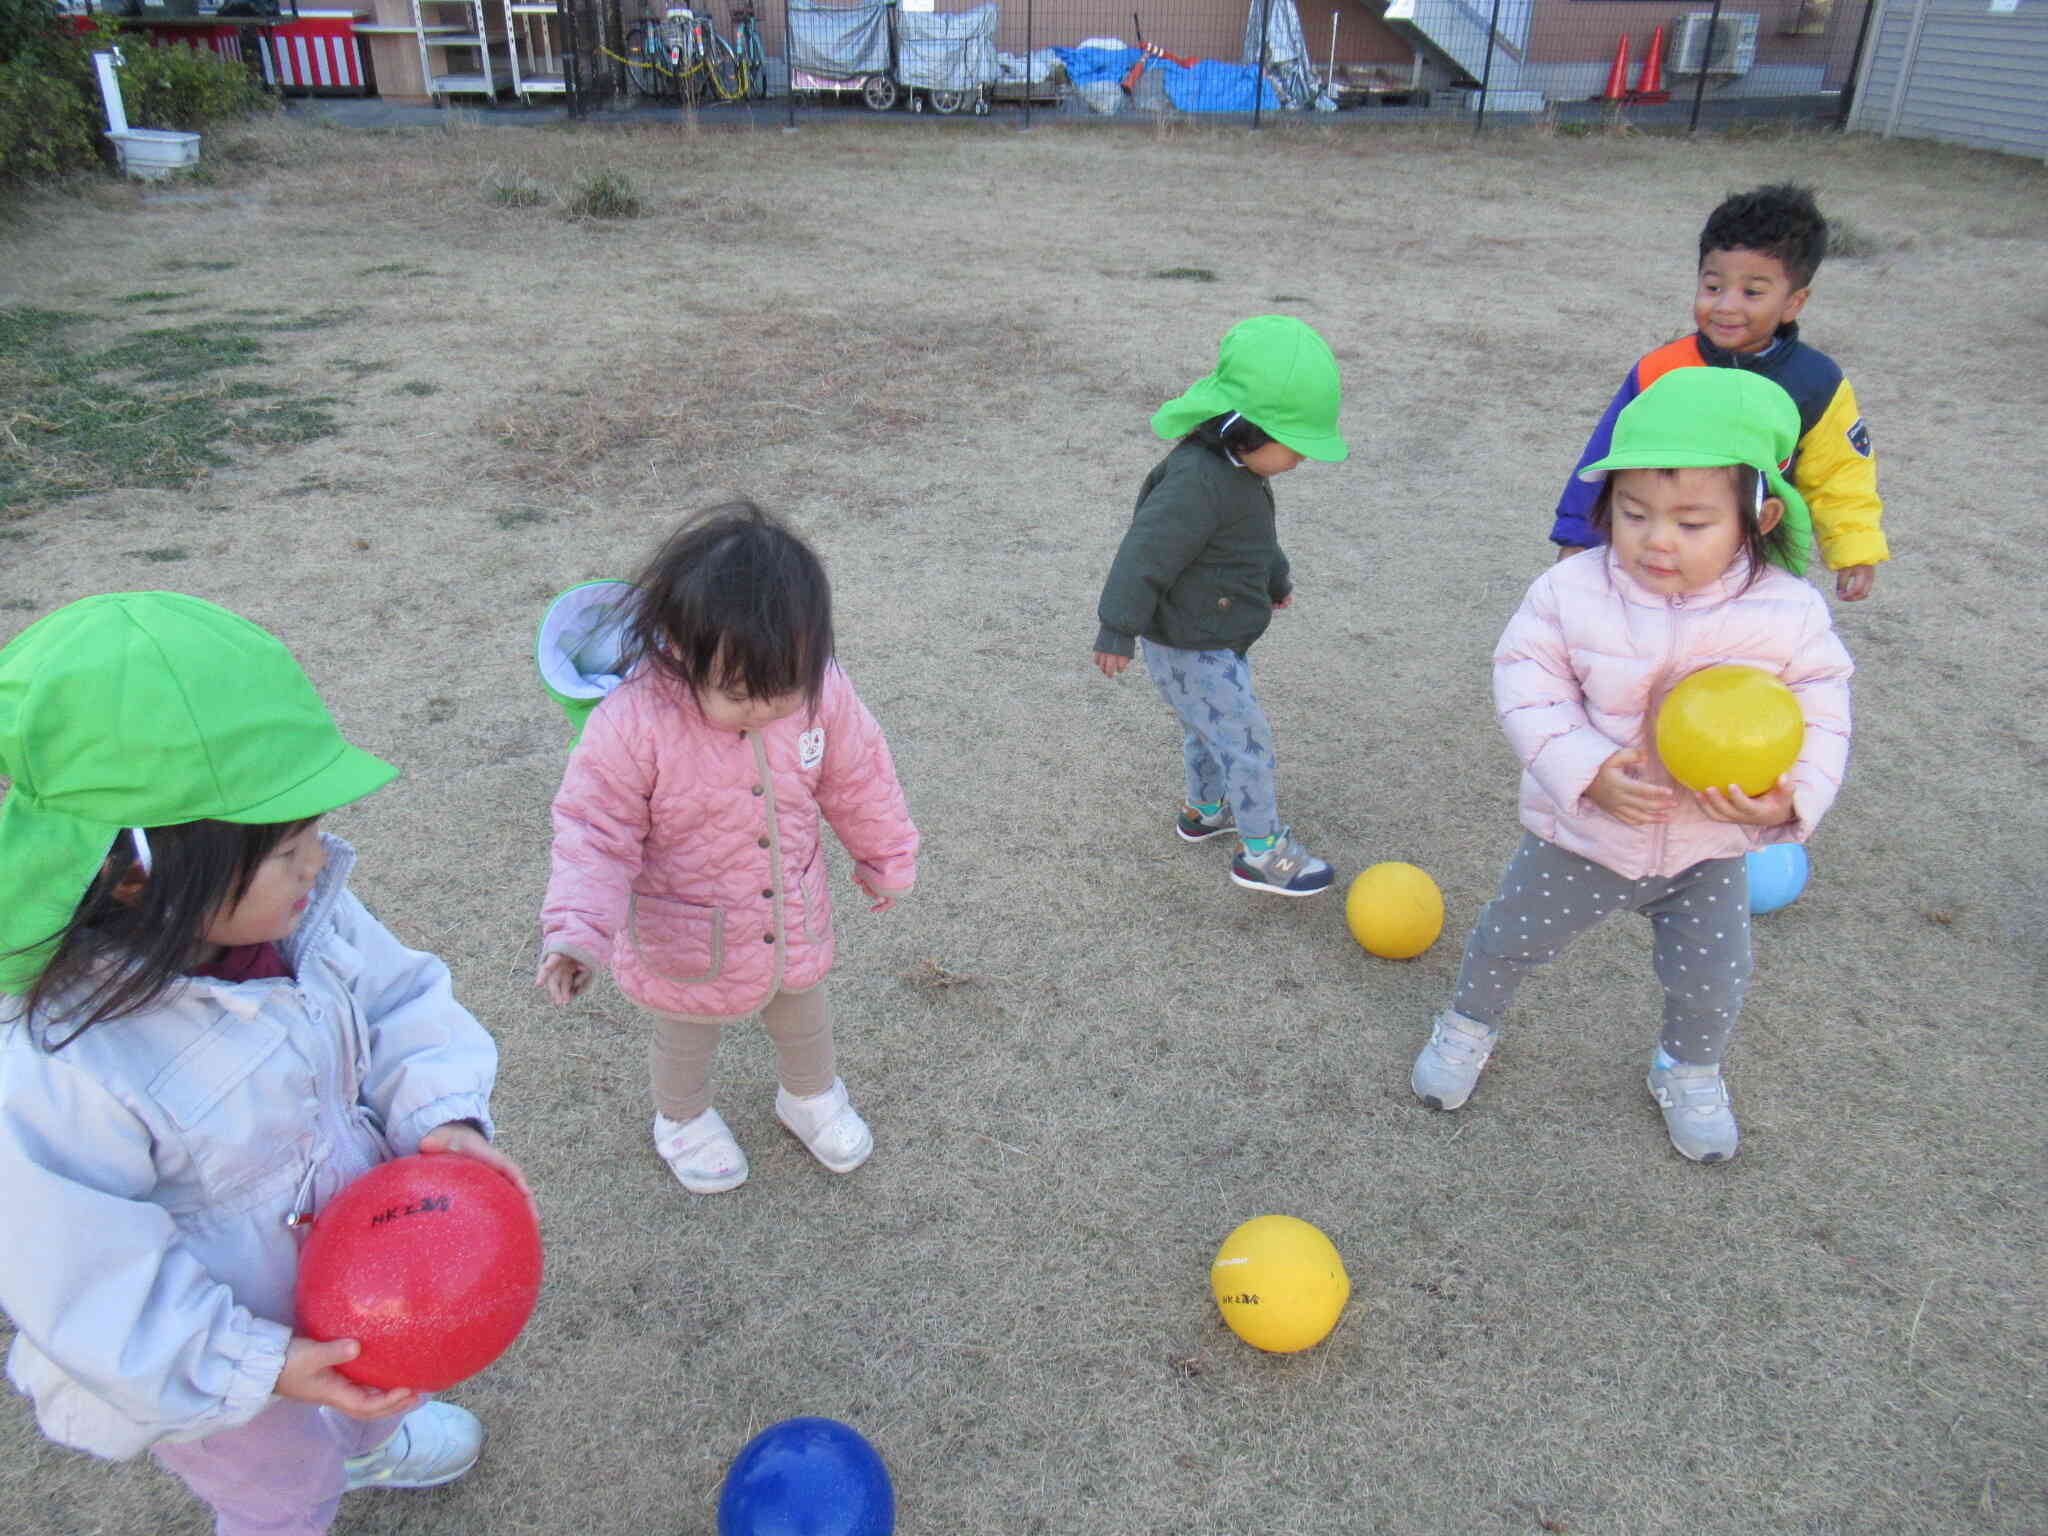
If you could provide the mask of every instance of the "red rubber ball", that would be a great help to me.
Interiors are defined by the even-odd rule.
[[[408,1156],[379,1165],[350,1184],[316,1217],[302,1250],[296,1290],[297,1332],[320,1341],[355,1338],[362,1348],[357,1358],[337,1369],[362,1385],[436,1392],[466,1379],[494,1361],[518,1335],[536,1304],[542,1273],[542,1249],[537,1225],[522,1193],[508,1178],[479,1160],[455,1152]]]

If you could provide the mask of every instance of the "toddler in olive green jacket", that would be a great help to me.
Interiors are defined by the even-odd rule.
[[[1152,416],[1155,433],[1183,439],[1148,476],[1100,597],[1095,663],[1107,677],[1118,677],[1142,643],[1148,671],[1183,725],[1186,798],[1175,825],[1181,839],[1196,843],[1234,831],[1241,837],[1230,878],[1242,888],[1288,896],[1316,895],[1334,882],[1330,864],[1309,854],[1278,817],[1271,727],[1252,690],[1248,651],[1292,593],[1288,562],[1278,543],[1271,480],[1309,458],[1336,463],[1349,455],[1337,428],[1341,381],[1331,350],[1309,326],[1291,317],[1268,315],[1239,322],[1221,340],[1217,369]]]

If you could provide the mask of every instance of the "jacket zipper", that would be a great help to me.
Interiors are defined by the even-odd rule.
[[[1646,720],[1646,746],[1651,757],[1656,758],[1655,733],[1655,719],[1664,697],[1671,691],[1666,681],[1678,651],[1679,624],[1686,604],[1686,594],[1680,593],[1671,597],[1667,604],[1667,642],[1665,655],[1658,674],[1659,686],[1655,705]],[[1652,857],[1646,875],[1660,870],[1663,863],[1669,822],[1659,822],[1652,827],[1651,849]]]

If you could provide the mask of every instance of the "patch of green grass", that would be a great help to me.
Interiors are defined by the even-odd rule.
[[[1276,303],[1304,303],[1313,302],[1310,296],[1286,293],[1270,295],[1267,302]]]
[[[370,266],[362,269],[356,274],[360,277],[371,277],[388,275],[409,277],[433,275],[430,270],[402,261],[396,261]]]
[[[413,397],[425,397],[439,392],[439,386],[430,382],[413,380],[399,385],[399,392]]]
[[[239,367],[260,366],[267,362],[261,342],[244,327],[210,323],[146,330],[126,341],[80,360],[80,365],[93,372],[129,372],[142,383],[178,383]]]
[[[567,204],[572,217],[605,220],[638,218],[643,212],[643,204],[630,178],[620,173],[602,171],[580,183]]]
[[[173,291],[145,290],[118,297],[114,302],[124,305],[150,303],[161,303],[194,296],[192,291]]]
[[[170,272],[196,271],[215,272],[232,270],[238,264],[231,260],[196,261],[192,260],[172,259],[159,264],[159,270]]]
[[[190,551],[181,546],[170,546],[161,548],[123,551],[129,557],[138,557],[153,563],[175,563],[190,559]]]
[[[534,207],[544,203],[550,198],[546,187],[535,179],[524,174],[505,176],[493,172],[484,179],[483,192],[487,201],[506,207]]]
[[[1176,266],[1152,270],[1148,275],[1151,279],[1164,280],[1179,280],[1205,282],[1217,281],[1217,275],[1213,270],[1201,267],[1183,266]]]
[[[358,380],[375,374],[393,371],[397,365],[393,359],[364,359],[348,358],[336,360],[331,366],[349,374],[351,378]]]
[[[282,333],[299,333],[336,327],[353,321],[361,315],[361,309],[352,307],[329,307],[303,316],[273,321],[262,328],[268,331]]]
[[[329,408],[340,403],[335,397],[314,397],[304,401],[287,401],[247,412],[234,424],[237,434],[251,441],[272,447],[290,446],[336,435],[340,427]]]
[[[495,525],[502,530],[510,530],[520,527],[538,524],[545,521],[544,513],[531,509],[502,510],[494,515]]]
[[[18,599],[9,599],[0,603],[0,610],[26,612],[35,610],[40,605],[33,599],[22,598]]]
[[[1895,248],[1897,242],[1883,238],[1844,217],[1837,216],[1828,218],[1827,239],[1827,254],[1831,257],[1852,260],[1875,257]]]
[[[0,418],[0,512],[121,488],[179,489],[230,460],[226,451],[233,441],[272,447],[300,443],[338,432],[333,396],[297,401],[278,388],[235,375],[269,363],[264,342],[247,325],[221,321],[140,331],[99,349],[78,345],[79,327],[103,316],[20,308],[0,310],[0,397],[9,403]]]

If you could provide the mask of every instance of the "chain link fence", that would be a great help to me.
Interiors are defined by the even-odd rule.
[[[1255,124],[1309,114],[1470,119],[1475,128],[1506,120],[1712,127],[1745,116],[1842,118],[1874,0],[1212,0],[1188,0],[1131,11],[1126,0],[861,0],[759,0],[758,8],[716,0],[695,9],[649,0],[560,0],[574,112],[670,108],[781,114],[790,122],[818,110],[1070,117],[1178,114],[1242,116]]]

